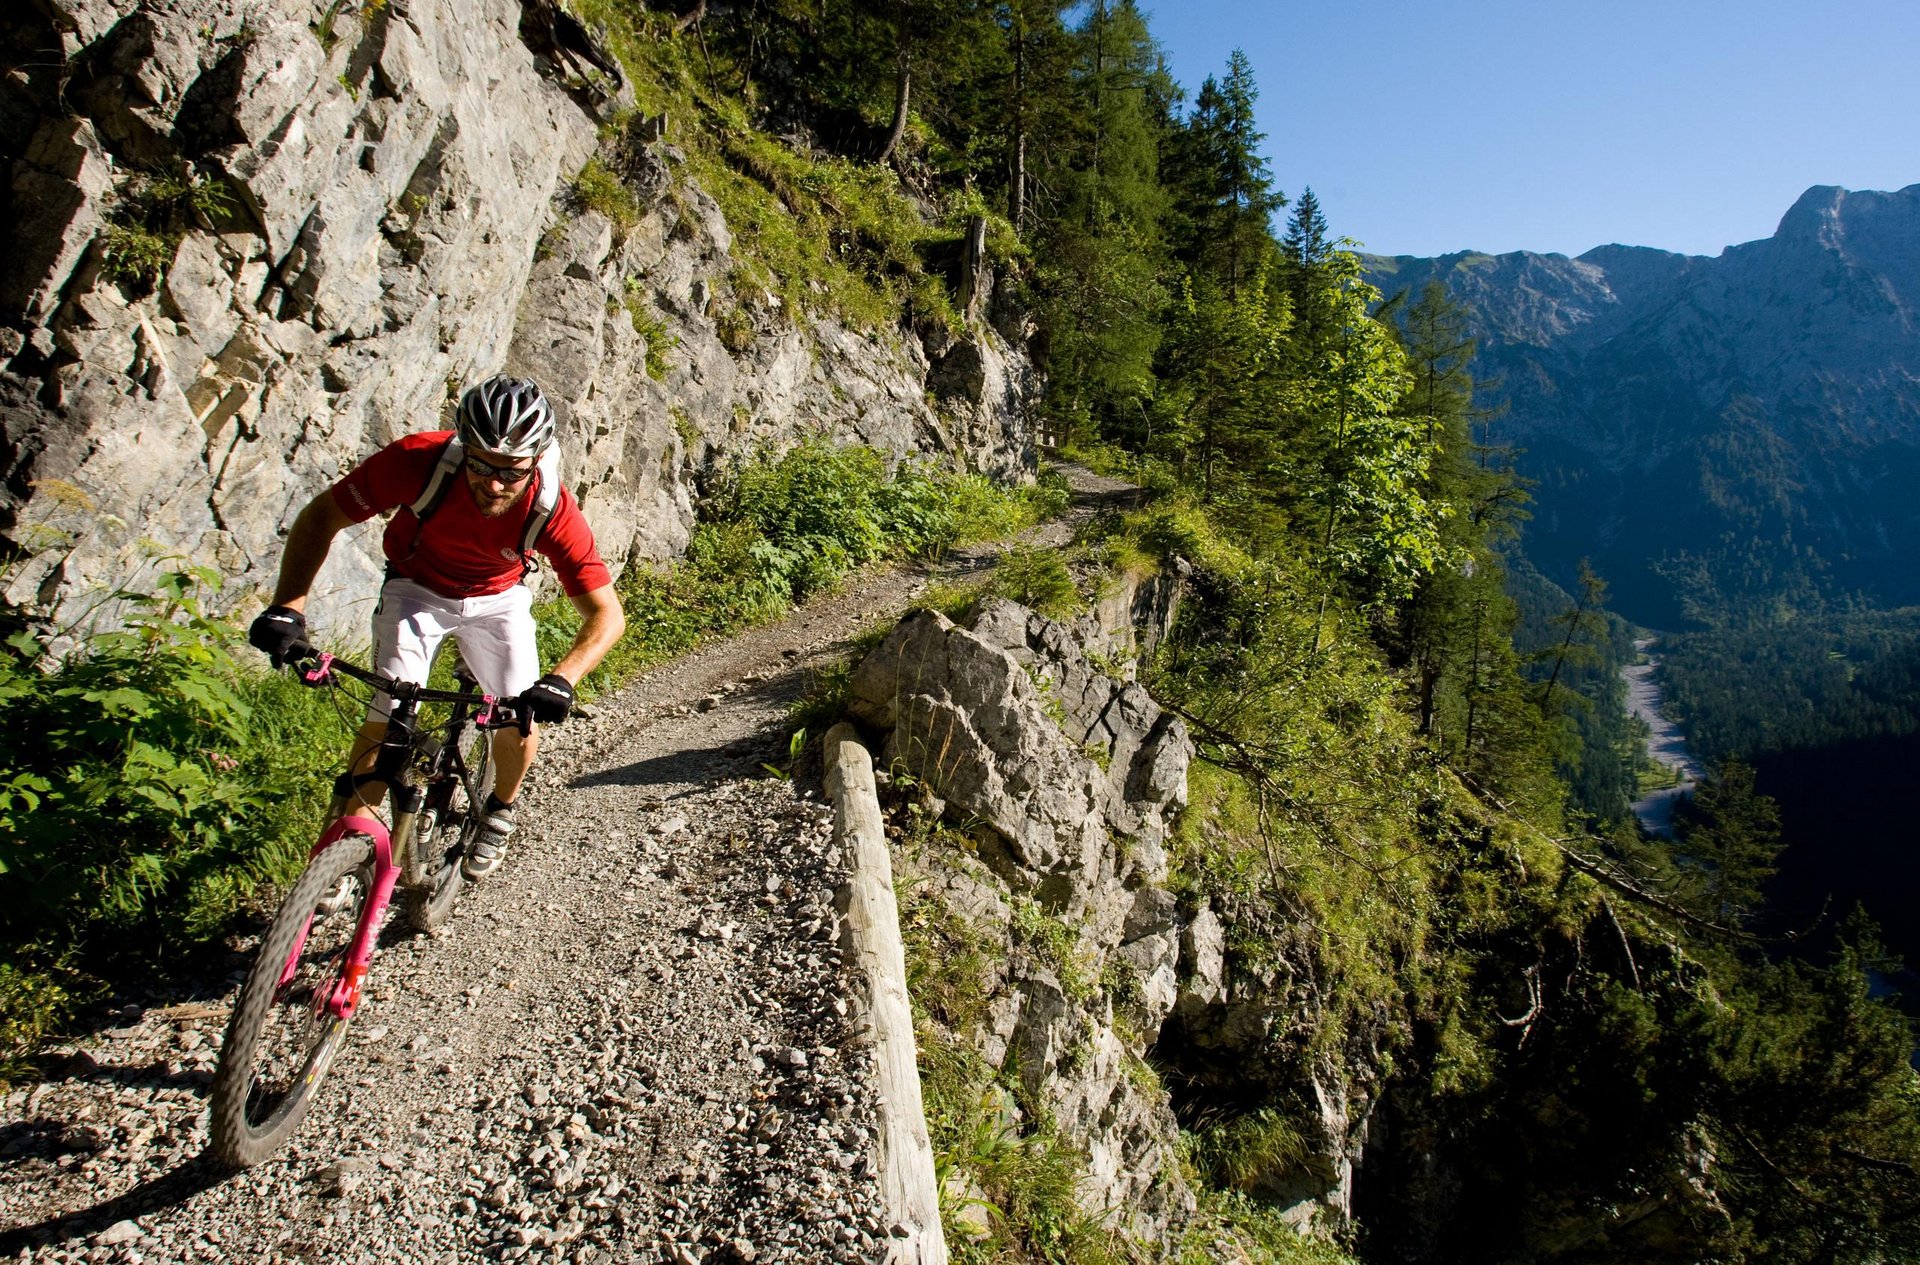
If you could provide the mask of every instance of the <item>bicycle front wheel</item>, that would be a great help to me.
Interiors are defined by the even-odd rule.
[[[491,741],[488,733],[471,727],[463,728],[458,744],[465,750],[464,777],[454,780],[449,800],[437,819],[437,827],[432,838],[416,838],[413,847],[427,850],[428,884],[423,888],[407,894],[405,905],[409,924],[418,931],[431,931],[447,921],[464,880],[462,870],[465,852],[475,828],[475,820],[492,785]],[[448,765],[453,761],[450,751],[439,757]]]
[[[341,837],[313,859],[292,888],[268,930],[234,1008],[211,1091],[211,1145],[214,1157],[231,1166],[246,1167],[259,1162],[283,1144],[310,1106],[312,1097],[343,1044],[348,1022],[327,1012],[324,1003],[342,977],[359,919],[372,894],[373,844],[364,834]]]

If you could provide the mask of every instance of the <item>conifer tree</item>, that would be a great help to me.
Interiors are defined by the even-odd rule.
[[[1292,301],[1296,319],[1295,344],[1297,359],[1307,365],[1326,355],[1326,340],[1332,336],[1338,320],[1333,312],[1328,270],[1337,248],[1329,236],[1328,227],[1311,187],[1304,188],[1290,215],[1287,231],[1280,245],[1284,286]]]
[[[1169,138],[1170,181],[1179,191],[1183,214],[1176,232],[1176,250],[1181,261],[1217,275],[1230,296],[1273,249],[1271,218],[1285,203],[1285,197],[1274,188],[1270,165],[1259,149],[1267,135],[1258,129],[1253,108],[1259,94],[1249,59],[1237,48],[1231,55],[1224,81],[1208,76],[1195,99],[1195,108],[1180,135]]]
[[[1574,605],[1554,618],[1552,622],[1564,631],[1558,643],[1545,653],[1551,660],[1551,667],[1539,690],[1538,707],[1543,715],[1547,715],[1555,699],[1555,690],[1565,669],[1571,664],[1584,664],[1594,660],[1596,642],[1606,634],[1605,613],[1606,583],[1593,569],[1589,560],[1584,558],[1579,563],[1577,592]]]
[[[1742,926],[1758,913],[1764,903],[1764,890],[1781,848],[1779,812],[1774,802],[1756,791],[1754,769],[1736,760],[1718,765],[1701,785],[1680,820],[1679,845],[1685,860],[1681,899],[1706,919],[1730,927]]]
[[[1395,658],[1407,666],[1415,692],[1417,721],[1421,732],[1432,732],[1445,690],[1463,688],[1468,677],[1462,658],[1472,640],[1463,634],[1479,616],[1472,605],[1473,577],[1485,573],[1504,575],[1496,546],[1513,535],[1526,497],[1515,474],[1504,463],[1490,463],[1471,435],[1477,384],[1470,369],[1477,346],[1467,331],[1464,314],[1437,281],[1429,283],[1411,305],[1393,301],[1381,308],[1398,316],[1396,327],[1408,358],[1411,386],[1397,407],[1401,415],[1421,421],[1433,452],[1424,495],[1449,509],[1440,522],[1441,564],[1418,580],[1391,633]],[[1311,224],[1295,226],[1304,235]]]
[[[1203,501],[1220,506],[1225,518],[1245,527],[1256,500],[1272,500],[1267,492],[1282,458],[1282,436],[1274,421],[1286,411],[1283,350],[1290,317],[1283,297],[1274,293],[1264,268],[1233,294],[1207,276],[1185,278],[1173,309],[1162,368],[1180,417],[1178,436],[1196,467],[1196,481]]]
[[[1097,4],[1075,35],[1074,85],[1083,123],[1073,162],[1054,173],[1063,194],[1043,236],[1048,262],[1036,271],[1036,288],[1049,333],[1048,366],[1053,376],[1048,404],[1061,430],[1090,430],[1101,416],[1131,406],[1151,392],[1153,357],[1161,335],[1159,316],[1166,297],[1161,278],[1161,221],[1167,200],[1159,180],[1156,95],[1164,95],[1162,58],[1133,0]]]

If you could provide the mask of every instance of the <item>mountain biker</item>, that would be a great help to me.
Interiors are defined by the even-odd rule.
[[[304,506],[289,531],[271,604],[250,626],[249,641],[279,664],[307,640],[304,608],[313,582],[341,529],[395,509],[382,537],[388,572],[373,619],[375,671],[422,685],[444,637],[452,634],[480,687],[490,695],[519,698],[535,722],[527,734],[507,728],[492,733],[495,781],[463,868],[470,878],[482,878],[499,867],[514,827],[515,801],[539,746],[539,726],[563,721],[572,707],[576,682],[597,665],[625,631],[624,613],[585,517],[564,485],[539,495],[542,479],[560,480],[548,450],[555,440],[554,412],[536,384],[524,379],[496,375],[466,390],[459,404],[457,430],[411,434],[378,451]],[[528,547],[545,555],[583,621],[570,648],[546,675],[540,675],[530,591],[523,581],[533,564]],[[354,745],[349,767],[362,770],[385,734],[389,698],[375,696]],[[379,804],[386,788],[373,784],[354,792],[361,803]],[[436,470],[464,453],[458,474]]]

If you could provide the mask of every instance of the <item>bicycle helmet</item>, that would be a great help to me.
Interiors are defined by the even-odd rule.
[[[513,457],[539,456],[551,443],[555,432],[555,417],[552,408],[537,385],[528,380],[498,374],[465,391],[458,409],[458,433],[466,447]]]

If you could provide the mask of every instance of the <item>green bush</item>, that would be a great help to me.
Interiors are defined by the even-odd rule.
[[[734,472],[703,508],[708,519],[696,526],[683,560],[658,568],[635,566],[619,584],[629,629],[622,641],[585,683],[588,694],[613,688],[639,670],[685,652],[706,639],[776,618],[796,603],[832,587],[857,567],[885,559],[929,556],[958,543],[1007,534],[1030,525],[1061,500],[1054,487],[1003,489],[981,475],[952,473],[906,463],[889,473],[881,453],[814,437],[776,458],[757,460]],[[542,660],[549,663],[566,652],[579,618],[563,598],[536,610]]]
[[[1267,1177],[1287,1173],[1299,1167],[1309,1155],[1299,1124],[1269,1106],[1245,1115],[1216,1122],[1185,1136],[1196,1164],[1216,1186],[1225,1189],[1248,1190]]]
[[[326,703],[286,679],[243,671],[232,655],[242,636],[235,626],[205,614],[202,602],[219,580],[210,569],[191,569],[164,576],[153,594],[115,594],[129,612],[123,627],[89,637],[85,649],[52,666],[33,637],[19,632],[0,651],[0,697],[16,735],[0,765],[0,938],[11,970],[0,983],[0,1059],[14,1064],[27,1047],[61,1022],[91,973],[145,953],[191,946],[222,932],[262,883],[287,879],[303,860],[324,769],[340,754],[344,736],[313,740]]]
[[[615,172],[597,156],[589,160],[573,182],[573,193],[583,207],[599,212],[612,222],[616,233],[622,236],[639,221],[641,210],[637,199]]]
[[[218,180],[200,177],[184,167],[179,173],[137,173],[116,192],[107,213],[108,225],[102,239],[103,272],[109,279],[131,283],[145,291],[155,287],[168,269],[189,227],[195,222],[214,227],[231,215],[235,204],[229,188]]]
[[[1056,550],[1017,545],[1006,550],[988,587],[989,592],[1026,606],[1050,618],[1069,619],[1085,610],[1085,603],[1061,554]]]
[[[0,663],[0,694],[23,741],[11,746],[0,783],[6,787],[0,826],[6,833],[4,880],[11,889],[0,924],[11,937],[104,927],[127,928],[190,891],[231,860],[230,844],[263,800],[252,769],[243,769],[244,735],[252,713],[239,690],[231,657],[232,628],[202,615],[193,590],[195,578],[214,579],[211,573],[168,576],[157,596],[129,596],[135,612],[125,628],[93,637],[86,652],[45,674],[39,645],[25,634],[14,637]]]

